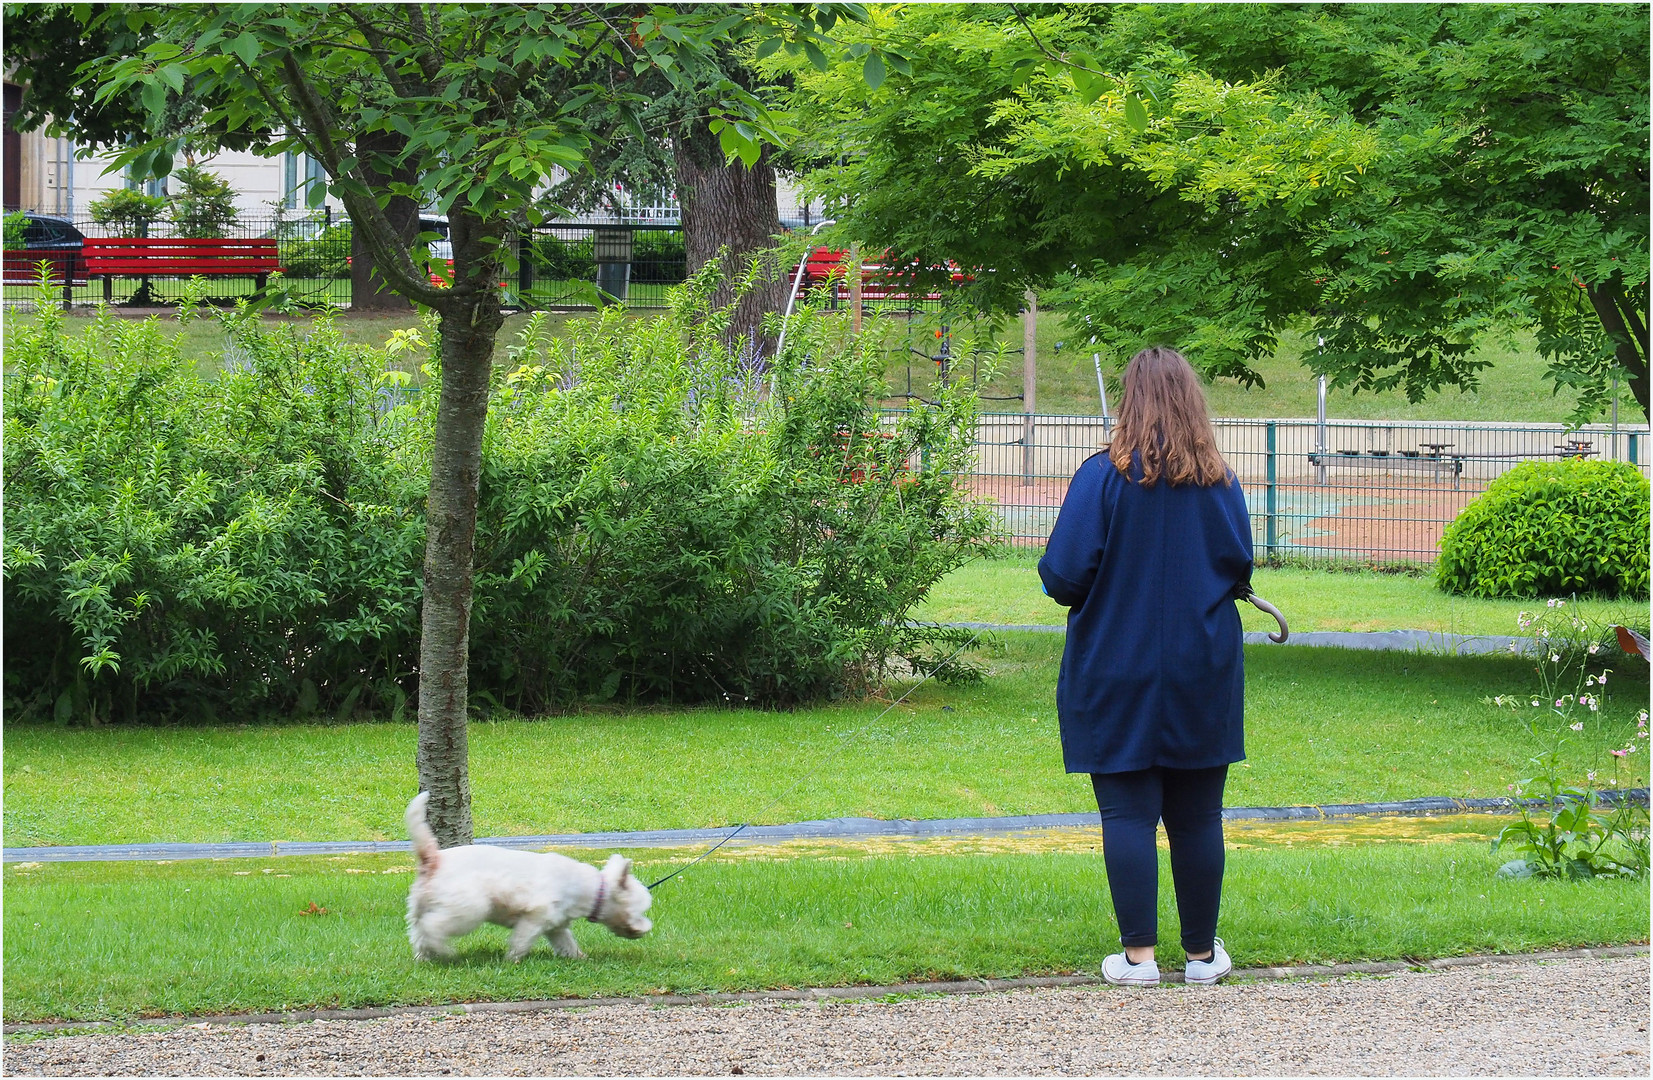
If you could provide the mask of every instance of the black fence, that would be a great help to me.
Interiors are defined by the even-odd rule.
[[[518,238],[518,279],[506,285],[507,296],[516,307],[546,310],[586,310],[601,303],[622,302],[632,308],[665,308],[668,288],[682,283],[686,276],[686,254],[680,225],[664,223],[601,225],[572,222],[539,225]]]
[[[519,265],[514,280],[502,282],[508,306],[533,309],[582,310],[617,301],[636,308],[665,308],[668,289],[685,279],[686,260],[680,224],[654,223],[614,226],[560,221],[536,227],[517,238]],[[282,270],[281,289],[297,305],[348,307],[351,301],[351,225],[347,218],[330,210],[261,217],[244,216],[218,232],[225,239],[274,239]],[[180,300],[188,283],[186,276],[137,275],[88,280],[81,265],[64,280],[64,270],[77,268],[73,253],[55,240],[52,248],[7,249],[4,297],[7,304],[34,301],[33,268],[37,256],[57,266],[58,283],[52,294],[74,305],[90,305],[106,298],[120,306],[171,306]],[[156,222],[140,228],[105,225],[77,215],[72,224],[85,239],[139,236],[155,239],[178,239],[172,223]],[[209,298],[226,302],[255,293],[259,282],[250,276],[208,276]],[[445,235],[446,222],[426,218],[422,231]],[[444,257],[448,241],[440,238],[432,243],[433,256]]]

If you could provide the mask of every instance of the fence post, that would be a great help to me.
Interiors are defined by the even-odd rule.
[[[1633,465],[1639,466],[1638,439],[1638,433],[1632,432],[1628,434],[1628,461]]]
[[[533,287],[533,269],[530,257],[531,243],[530,234],[526,232],[519,232],[517,238],[517,255],[519,264],[518,275],[518,304],[526,309],[529,303],[528,297]]]
[[[1328,453],[1326,423],[1327,418],[1326,399],[1327,389],[1325,375],[1318,376],[1317,385],[1317,438],[1316,455],[1314,459],[1317,463],[1317,483],[1324,487],[1327,477],[1325,463],[1327,451]],[[1323,338],[1320,338],[1318,347],[1323,347]]]
[[[1024,345],[1023,400],[1024,404],[1022,482],[1024,486],[1031,486],[1033,481],[1035,447],[1037,298],[1032,289],[1025,292],[1024,329]]]
[[[1277,542],[1277,425],[1273,420],[1267,422],[1266,435],[1266,492],[1265,555],[1271,559],[1274,555]]]
[[[863,294],[862,263],[859,242],[851,244],[849,256],[849,278],[848,284],[851,312],[852,331],[857,337],[861,334],[863,327]]]

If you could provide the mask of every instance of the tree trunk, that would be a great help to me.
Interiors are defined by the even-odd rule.
[[[361,227],[353,224],[351,244],[351,311],[356,312],[405,312],[413,309],[410,301],[389,287],[375,271],[375,261],[363,241]],[[411,247],[418,233],[419,209],[415,200],[405,196],[391,196],[384,211],[405,246]],[[405,137],[395,133],[376,133],[360,137],[364,169],[371,175],[380,175],[366,163],[374,160],[368,153],[394,154],[405,145]],[[405,166],[394,176],[386,176],[387,180],[410,184],[417,182],[417,170]]]
[[[1648,331],[1645,314],[1636,312],[1633,305],[1624,294],[1621,280],[1616,276],[1605,284],[1586,288],[1589,298],[1610,340],[1614,343],[1616,360],[1626,370],[1628,386],[1646,416],[1653,416],[1649,411]]]
[[[475,537],[483,434],[488,410],[492,353],[503,318],[494,284],[500,272],[496,250],[480,245],[473,221],[453,217],[456,276],[454,290],[441,309],[442,382],[432,450],[432,467],[427,509],[427,543],[424,564],[419,679],[417,769],[421,789],[432,793],[426,812],[433,831],[444,848],[472,842],[468,771],[468,633],[473,590]]]
[[[780,230],[774,172],[767,146],[752,169],[741,163],[726,164],[720,143],[703,120],[680,128],[673,147],[688,271],[691,275],[716,257],[723,246],[729,249],[722,273],[733,280],[744,275],[752,255],[770,250]],[[743,336],[753,343],[758,354],[768,355],[774,343],[761,335],[761,319],[766,312],[783,310],[787,295],[786,273],[771,258],[755,288],[737,301],[730,324],[730,345]],[[724,306],[733,299],[733,289],[725,284],[714,297],[715,306]]]

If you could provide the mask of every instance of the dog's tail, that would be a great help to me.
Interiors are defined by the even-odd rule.
[[[426,808],[429,798],[429,792],[420,792],[409,804],[405,813],[405,822],[412,844],[417,866],[416,874],[421,878],[435,872],[439,859],[439,846],[436,838],[426,822]]]

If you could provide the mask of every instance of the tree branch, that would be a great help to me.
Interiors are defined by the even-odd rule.
[[[1038,37],[1019,5],[1012,4],[1010,8],[1036,48],[1049,59],[1064,66],[1107,78],[1123,85],[1123,79],[1111,73],[1097,70],[1075,62],[1047,47]]]
[[[363,198],[355,191],[340,191],[340,196],[362,233],[363,242],[371,251],[380,272],[392,286],[408,298],[438,308],[445,298],[445,291],[434,288],[419,270],[406,250],[386,240],[397,233],[375,198]],[[306,77],[290,51],[282,59],[283,80],[314,138],[318,158],[332,177],[344,177],[338,145],[329,135],[336,129],[327,104]],[[359,164],[347,174],[362,190],[370,187],[361,174]]]
[[[1609,339],[1613,342],[1615,358],[1627,374],[1630,388],[1645,414],[1649,413],[1649,373],[1646,357],[1646,337],[1644,328],[1639,344],[1628,329],[1620,311],[1617,294],[1622,291],[1613,284],[1601,285],[1587,285],[1586,293]]]
[[[420,92],[407,84],[391,60],[392,52],[381,29],[362,14],[365,9],[349,3],[343,9],[347,16],[357,27],[368,44],[367,53],[373,57],[378,68],[395,94],[401,98],[420,96]]]

